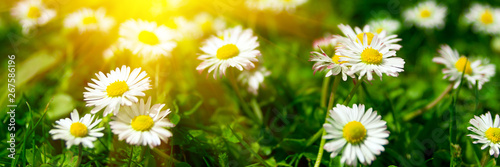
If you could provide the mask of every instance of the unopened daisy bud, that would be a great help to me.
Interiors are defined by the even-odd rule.
[[[81,144],[85,147],[92,148],[94,147],[93,142],[97,140],[97,138],[102,137],[103,135],[102,131],[105,127],[97,128],[96,127],[101,121],[101,119],[97,119],[94,121],[94,115],[87,114],[80,118],[77,110],[75,109],[71,114],[71,118],[66,118],[56,121],[56,124],[53,129],[49,131],[49,132],[54,140],[61,139],[66,141],[66,145],[68,149],[72,146]]]

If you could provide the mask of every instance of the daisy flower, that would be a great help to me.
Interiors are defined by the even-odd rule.
[[[258,93],[259,86],[263,84],[264,80],[264,78],[270,75],[272,73],[265,68],[266,67],[259,66],[255,68],[250,70],[244,71],[243,72],[239,74],[238,79],[241,83],[248,86],[247,91],[255,95],[259,94]]]
[[[391,48],[395,50],[398,50],[403,46],[396,44],[396,43],[402,40],[396,36],[398,35],[389,34],[386,30],[377,31],[380,30],[370,27],[372,26],[366,25],[362,29],[358,27],[354,27],[354,29],[347,25],[340,24],[338,27],[339,27],[346,37],[343,37],[338,35],[334,35],[334,39],[336,39],[341,45],[341,43],[346,41],[347,40],[352,40],[359,43],[362,43],[364,35],[366,34],[368,38],[368,44],[370,44],[373,39],[373,38],[376,34],[386,45],[390,45],[390,49]]]
[[[498,158],[499,154],[500,140],[500,120],[499,115],[495,115],[494,121],[489,111],[485,114],[479,116],[481,117],[475,116],[469,121],[472,126],[469,126],[467,129],[473,132],[473,134],[466,135],[474,139],[473,144],[482,144],[481,149],[483,150],[489,147],[489,154],[495,156],[493,157]]]
[[[336,49],[334,48],[338,45],[338,41],[337,38],[333,38],[335,37],[331,35],[327,35],[329,36],[324,37],[314,40],[313,45],[314,50],[318,51],[325,48],[329,48]]]
[[[221,17],[215,17],[205,12],[201,12],[203,13],[200,13],[194,17],[194,22],[201,28],[203,32],[213,32],[211,31],[218,32],[223,30],[226,28],[226,24],[225,20]]]
[[[381,31],[387,31],[385,32],[389,34],[393,34],[400,29],[400,23],[398,20],[392,19],[376,19],[378,20],[373,20],[368,23],[368,24],[372,29],[375,32],[379,34],[383,32]]]
[[[307,2],[307,0],[247,0],[246,3],[247,7],[251,9],[264,10],[270,10],[276,12],[287,11],[291,11],[295,10],[296,7],[301,5]]]
[[[94,115],[87,114],[81,118],[80,118],[77,110],[75,109],[71,114],[71,118],[66,118],[56,121],[56,124],[53,129],[49,131],[49,132],[54,140],[62,139],[66,141],[66,145],[68,149],[72,146],[81,144],[86,147],[90,148],[94,148],[93,142],[97,140],[98,137],[102,137],[103,135],[102,131],[105,127],[97,128],[96,129],[96,125],[100,123],[102,119],[96,119],[94,122]]]
[[[475,30],[490,34],[499,34],[500,32],[500,9],[492,8],[492,7],[488,5],[476,4],[473,4],[469,11],[465,16],[466,17],[468,22],[474,25]]]
[[[431,29],[432,28],[441,28],[443,27],[445,23],[445,19],[447,11],[447,7],[440,5],[436,4],[436,2],[432,1],[426,1],[418,4],[416,7],[408,9],[403,13],[403,17],[404,17],[406,22],[416,24],[416,26],[423,28]]]
[[[141,72],[141,68],[136,68],[131,72],[131,68],[124,65],[121,69],[117,68],[109,73],[105,74],[101,72],[95,74],[98,80],[92,79],[93,83],[88,83],[88,87],[84,88],[88,91],[84,93],[84,99],[87,103],[86,106],[94,106],[90,113],[94,114],[104,108],[103,117],[110,113],[114,113],[115,116],[119,111],[121,105],[129,106],[138,101],[137,96],[145,96],[144,91],[151,89],[150,80],[145,71]]]
[[[149,98],[146,104],[142,98],[139,103],[135,103],[131,106],[122,107],[124,114],[120,114],[113,117],[113,121],[109,123],[113,133],[119,136],[119,140],[126,140],[126,142],[132,145],[140,145],[144,146],[149,145],[150,148],[152,148],[160,145],[161,143],[160,139],[164,141],[164,142],[168,142],[168,138],[172,137],[172,133],[168,130],[164,128],[169,127],[174,127],[175,125],[165,118],[170,112],[170,109],[162,111],[161,110],[166,104],[156,104],[151,107],[151,98]]]
[[[28,33],[30,29],[36,26],[45,24],[49,21],[54,18],[56,14],[56,10],[49,9],[43,4],[41,0],[23,0],[25,1],[18,2],[16,6],[12,8],[11,13],[15,18],[19,19],[22,26],[23,30],[24,33]]]
[[[431,60],[436,63],[445,65],[446,67],[441,71],[445,74],[443,79],[449,78],[449,80],[455,82],[454,88],[458,88],[460,82],[459,82],[463,72],[465,72],[464,77],[469,84],[470,88],[478,82],[478,89],[481,89],[483,84],[489,81],[491,77],[495,75],[495,67],[493,64],[489,64],[488,65],[489,61],[485,59],[481,60],[470,60],[464,56],[459,56],[458,50],[453,50],[450,46],[446,45],[442,45],[439,51],[440,57],[435,57]]]
[[[320,51],[322,52],[316,52],[318,51],[311,52],[311,56],[309,60],[309,61],[313,61],[316,62],[313,66],[314,71],[314,75],[317,71],[328,71],[325,77],[328,77],[333,75],[335,76],[341,73],[342,73],[342,78],[345,82],[347,79],[348,75],[353,78],[355,77],[346,73],[350,70],[349,69],[346,65],[344,65],[345,62],[340,61],[340,57],[344,57],[339,55],[334,55],[334,56],[330,58],[326,53],[325,54],[321,48]]]
[[[350,68],[346,75],[352,75],[357,74],[360,79],[366,75],[369,81],[373,80],[373,72],[382,79],[382,74],[385,74],[389,76],[397,77],[400,72],[404,71],[403,68],[405,63],[403,59],[396,56],[396,50],[399,50],[402,46],[394,43],[401,40],[395,35],[386,36],[364,32],[370,29],[365,27],[363,31],[356,27],[356,33],[352,30],[350,26],[341,25],[338,26],[347,37],[339,37],[341,40],[341,46],[336,49],[337,54],[342,56],[338,60],[345,63],[344,64],[351,67]]]
[[[150,59],[160,55],[167,56],[178,45],[173,41],[176,34],[172,30],[162,25],[158,26],[156,22],[151,22],[140,20],[129,20],[123,23],[122,23],[119,29],[119,34],[120,36],[119,41],[122,46],[132,51],[133,54],[137,54],[146,58]]]
[[[361,104],[359,105],[354,104],[352,108],[339,104],[329,111],[329,118],[326,118],[328,122],[323,125],[327,135],[323,136],[324,139],[332,139],[324,145],[324,149],[332,154],[330,156],[332,159],[342,152],[341,163],[346,163],[347,165],[356,166],[358,161],[365,165],[370,165],[381,152],[385,150],[384,145],[388,144],[387,138],[389,135],[389,131],[387,131],[386,122],[380,119],[382,117],[370,108],[365,111],[365,106]]]
[[[213,77],[225,75],[226,69],[229,67],[234,67],[241,71],[244,69],[250,69],[256,66],[252,63],[258,61],[257,56],[259,56],[260,52],[257,48],[259,44],[251,29],[244,29],[240,26],[220,32],[218,36],[213,36],[206,40],[204,45],[200,49],[204,52],[197,58],[204,61],[195,69],[201,72],[208,67],[208,73],[214,72]]]
[[[175,39],[181,40],[182,39],[196,39],[202,36],[203,35],[203,31],[201,29],[195,22],[187,20],[187,19],[181,16],[177,17],[174,17],[169,19],[165,26],[175,31]]]
[[[106,32],[114,25],[114,21],[112,17],[107,17],[105,14],[105,10],[101,8],[102,9],[95,10],[87,8],[84,8],[68,15],[64,21],[64,26],[68,28],[77,28],[79,32],[92,31],[96,31],[94,30]]]
[[[307,2],[307,0],[268,0],[269,6],[270,9],[276,12],[287,11],[293,11],[299,6]]]

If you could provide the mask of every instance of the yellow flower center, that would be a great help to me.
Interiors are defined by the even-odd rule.
[[[490,140],[491,142],[496,144],[496,143],[500,142],[500,128],[498,128],[490,127],[490,129],[489,127],[485,133],[486,138]]]
[[[226,44],[218,49],[217,52],[216,57],[223,60],[231,58],[237,56],[239,54],[239,50],[236,45],[232,44]]]
[[[366,130],[365,128],[360,122],[356,121],[351,121],[344,126],[343,131],[343,136],[346,140],[348,142],[352,144],[356,144],[364,140],[366,136]]]
[[[82,23],[85,25],[93,24],[97,23],[97,19],[93,16],[87,16],[83,18]]]
[[[376,31],[379,35],[383,30],[383,28],[380,28],[376,29]]]
[[[172,29],[177,29],[178,27],[178,26],[174,19],[170,19],[165,23],[165,27],[166,26]]]
[[[138,37],[140,42],[151,45],[155,45],[159,43],[159,40],[157,36],[152,32],[144,30],[140,32]]]
[[[126,82],[124,81],[117,81],[107,86],[106,91],[108,96],[113,97],[115,97],[123,95],[129,88]]]
[[[468,61],[468,60],[465,56],[461,56],[457,62],[455,63],[455,67],[458,71],[463,72],[465,67],[465,73],[469,75],[473,74],[472,73],[472,70],[470,65],[470,61]]]
[[[28,18],[35,19],[41,16],[41,13],[39,8],[37,7],[33,6],[29,8],[27,15]]]
[[[210,31],[212,29],[212,25],[213,25],[211,21],[206,21],[201,24],[201,29],[205,32]]]
[[[366,63],[367,64],[377,64],[377,65],[382,63],[383,57],[383,56],[379,51],[374,49],[370,47],[367,47],[361,54],[361,58],[362,62]]]
[[[357,36],[358,40],[361,41],[362,45],[363,43],[364,34],[366,34],[368,39],[368,44],[366,45],[370,45],[372,40],[374,36],[374,34],[369,32],[365,32],[367,33],[359,33]]]
[[[420,11],[420,17],[423,18],[427,18],[431,16],[431,12],[427,9],[424,9]]]
[[[78,122],[73,123],[70,127],[70,132],[73,136],[78,137],[83,137],[87,136],[88,132],[88,130],[87,126],[82,123]]]
[[[485,10],[483,14],[481,15],[480,20],[482,23],[488,25],[488,24],[492,24],[493,22],[493,17],[492,13],[488,10]]]
[[[346,63],[348,61],[340,61],[340,57],[347,57],[345,56],[335,55],[332,57],[332,61],[336,64]]]
[[[152,118],[150,116],[146,115],[140,115],[133,118],[131,124],[132,128],[137,131],[148,131],[154,126],[154,122]]]

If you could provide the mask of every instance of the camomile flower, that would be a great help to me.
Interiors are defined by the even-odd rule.
[[[26,0],[18,2],[16,6],[12,8],[11,13],[15,18],[19,19],[22,26],[23,30],[24,33],[28,33],[30,29],[36,26],[43,25],[54,18],[56,14],[56,10],[49,9],[43,4],[41,0]]]
[[[347,165],[356,166],[358,161],[365,165],[370,165],[383,150],[384,152],[384,145],[388,144],[387,138],[389,135],[389,131],[387,131],[386,122],[380,119],[382,117],[370,108],[365,111],[365,106],[361,104],[359,105],[354,104],[352,108],[339,104],[329,111],[329,118],[327,118],[327,122],[323,126],[327,134],[328,135],[323,136],[324,139],[332,139],[324,145],[324,149],[332,154],[330,156],[332,159],[341,153],[341,163],[346,163]]]
[[[276,12],[287,11],[293,11],[299,6],[307,2],[307,0],[268,0],[269,2],[269,9]]]
[[[244,69],[250,69],[256,66],[252,63],[258,61],[257,56],[259,56],[260,52],[257,48],[259,44],[251,29],[244,29],[240,26],[221,31],[218,36],[213,36],[206,40],[204,45],[200,49],[204,52],[197,58],[204,61],[195,69],[201,72],[208,67],[208,73],[214,72],[214,78],[224,75],[228,67],[234,67],[241,71]]]
[[[495,75],[495,67],[493,64],[489,64],[488,65],[489,61],[485,59],[481,60],[472,60],[464,56],[459,56],[458,50],[453,50],[450,46],[446,45],[442,45],[439,51],[440,57],[433,57],[432,61],[439,64],[442,64],[446,66],[442,71],[445,75],[444,75],[443,79],[449,78],[449,80],[455,82],[454,88],[458,88],[462,74],[465,72],[464,77],[469,84],[470,88],[478,82],[478,89],[481,89],[483,84],[489,81],[491,77]]]
[[[175,39],[181,40],[182,39],[196,39],[202,36],[203,32],[199,26],[193,21],[188,20],[185,18],[181,16],[177,17],[174,17],[169,19],[165,26],[175,31]]]
[[[89,8],[84,8],[68,15],[64,21],[64,26],[67,28],[74,28],[78,29],[79,32],[92,31],[97,31],[108,32],[109,29],[114,25],[114,21],[112,17],[107,17],[105,14],[105,10],[101,8],[101,9],[94,10]]]
[[[175,125],[170,122],[166,117],[170,113],[170,109],[162,111],[161,110],[166,104],[156,104],[151,107],[151,98],[148,98],[148,100],[145,104],[142,98],[139,103],[135,103],[131,106],[127,106],[122,108],[124,113],[116,115],[110,123],[109,123],[113,133],[118,135],[119,140],[124,140],[128,143],[132,145],[140,145],[144,146],[149,145],[150,149],[151,148],[161,145],[161,140],[168,143],[168,138],[172,137],[172,133],[168,130],[164,128],[169,127],[174,127]]]
[[[145,96],[144,91],[151,89],[150,80],[145,71],[141,72],[141,68],[136,68],[131,72],[131,68],[124,65],[121,69],[118,67],[105,75],[103,72],[96,73],[97,79],[92,79],[93,83],[88,83],[88,87],[84,88],[88,91],[84,93],[84,99],[87,103],[86,106],[94,106],[90,113],[94,114],[104,108],[103,117],[110,113],[118,114],[121,105],[129,106],[138,101],[137,96]]]
[[[316,62],[313,66],[314,71],[314,75],[317,71],[328,71],[325,77],[328,77],[333,75],[335,76],[341,73],[342,73],[342,78],[345,82],[347,80],[347,76],[354,78],[354,76],[348,74],[349,68],[344,64],[345,62],[340,61],[340,57],[344,57],[339,55],[334,55],[334,56],[330,58],[326,53],[324,53],[322,49],[319,50],[322,52],[316,52],[318,51],[311,52],[311,56],[309,60],[309,61],[313,61]]]
[[[221,17],[215,17],[205,12],[201,12],[203,13],[200,13],[194,17],[194,22],[201,28],[203,32],[218,32],[223,30],[226,28],[226,24],[225,20]]]
[[[155,22],[151,22],[140,20],[133,20],[133,19],[125,22],[120,25],[119,32],[120,38],[118,39],[121,45],[125,48],[131,50],[133,54],[137,54],[146,58],[149,60],[154,57],[162,55],[167,57],[170,53],[177,45],[177,43],[173,41],[177,35],[170,29],[163,25],[159,25]]]
[[[406,22],[416,24],[416,26],[423,28],[431,29],[432,28],[441,28],[443,27],[445,23],[445,19],[447,12],[447,7],[445,6],[439,5],[435,3],[437,2],[431,1],[426,1],[418,4],[416,7],[408,9],[403,13],[403,17],[404,17]]]
[[[340,24],[339,26],[338,26],[343,33],[346,37],[343,37],[338,35],[334,35],[334,39],[341,43],[345,42],[347,40],[352,40],[359,43],[362,43],[364,35],[367,34],[368,44],[370,44],[374,36],[376,35],[383,41],[385,45],[389,45],[390,48],[395,50],[399,50],[402,46],[396,43],[402,40],[401,39],[396,37],[398,36],[394,34],[390,34],[386,31],[382,29],[379,33],[379,29],[372,28],[371,26],[367,25],[365,25],[362,29],[358,27],[354,27],[354,29],[347,25]]]
[[[251,94],[257,95],[259,87],[263,84],[264,80],[264,78],[270,75],[272,73],[266,69],[266,68],[262,66],[257,66],[259,67],[253,68],[254,69],[244,71],[239,74],[238,79],[241,83],[248,86],[247,88],[248,92],[253,93]]]
[[[314,40],[313,45],[314,50],[319,51],[322,49],[331,48],[331,49],[335,49],[339,43],[337,38],[333,38],[335,37],[333,35],[329,35],[325,37],[324,37]]]
[[[54,140],[62,139],[66,141],[66,145],[68,149],[72,146],[81,144],[86,147],[90,148],[94,148],[93,142],[97,140],[98,137],[102,137],[103,135],[102,131],[105,127],[97,128],[96,127],[101,121],[101,119],[96,119],[94,122],[94,115],[87,114],[80,118],[77,110],[75,109],[71,114],[71,118],[66,118],[56,121],[56,125],[49,132]]]
[[[500,151],[499,152],[500,144],[500,118],[496,113],[494,121],[489,111],[485,114],[479,116],[481,117],[475,116],[469,121],[472,126],[469,126],[467,129],[473,132],[473,134],[466,135],[474,139],[473,144],[482,144],[481,149],[483,150],[489,147],[489,154],[495,156],[493,157],[498,158]]]
[[[350,67],[346,75],[352,75],[357,74],[360,79],[366,75],[369,81],[373,80],[373,72],[382,79],[382,74],[385,74],[389,76],[397,77],[399,73],[404,71],[403,68],[405,63],[403,59],[396,56],[396,50],[400,49],[402,45],[394,44],[399,40],[396,35],[390,35],[382,38],[382,36],[376,33],[375,34],[362,32],[359,28],[356,28],[357,34],[352,30],[350,26],[340,25],[338,26],[347,37],[341,37],[341,46],[336,48],[336,54],[341,55],[339,61]]]
[[[378,20],[373,20],[368,23],[368,24],[372,29],[375,32],[379,34],[383,32],[381,31],[387,31],[385,32],[389,34],[393,34],[400,29],[400,22],[394,19],[376,19]]]
[[[490,34],[499,34],[500,32],[500,9],[494,8],[488,5],[484,5],[475,3],[477,4],[473,4],[469,11],[465,16],[466,17],[468,22],[474,25],[475,30],[483,32]]]
[[[301,5],[307,2],[307,0],[247,0],[246,3],[247,7],[251,9],[264,10],[270,10],[275,12],[288,11],[294,11],[296,7]]]

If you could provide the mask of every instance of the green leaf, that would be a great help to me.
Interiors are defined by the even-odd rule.
[[[285,138],[280,144],[280,146],[284,149],[288,151],[300,152],[305,148],[306,144],[306,140],[304,139],[299,139]]]
[[[230,142],[235,143],[239,143],[239,141],[237,137],[233,135],[232,131],[231,130],[231,129],[224,127],[222,129],[222,136],[227,140]],[[239,134],[237,135],[241,137],[241,135]]]
[[[47,116],[49,120],[53,120],[61,118],[64,116],[69,114],[75,107],[75,103],[73,99],[70,95],[63,93],[59,93],[61,94],[57,94],[53,97],[53,101],[57,102],[58,103],[53,103],[47,113]]]

